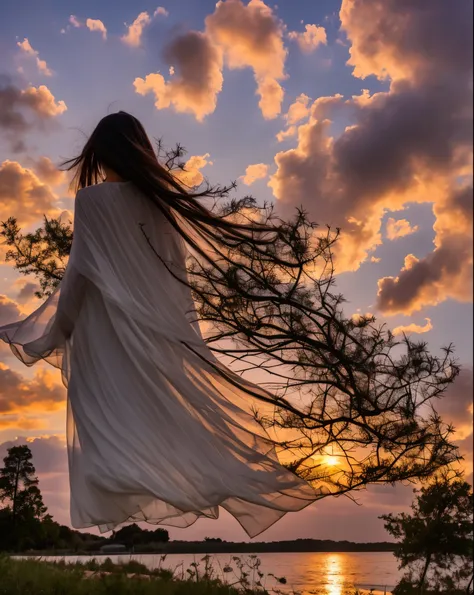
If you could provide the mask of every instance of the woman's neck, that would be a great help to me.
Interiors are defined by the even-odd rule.
[[[124,182],[125,180],[115,172],[112,170],[107,169],[104,173],[105,173],[105,178],[104,182]]]

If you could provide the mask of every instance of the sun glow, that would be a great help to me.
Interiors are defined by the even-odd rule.
[[[337,457],[333,456],[326,456],[324,459],[324,461],[325,465],[330,466],[334,466],[338,465],[339,461]]]

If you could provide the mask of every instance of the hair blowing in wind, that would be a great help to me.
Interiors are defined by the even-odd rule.
[[[240,223],[232,221],[227,217],[212,212],[198,200],[226,195],[226,189],[219,186],[213,187],[208,185],[203,191],[195,192],[187,188],[168,170],[160,163],[144,128],[138,119],[122,110],[104,117],[98,124],[87,141],[81,153],[76,157],[65,161],[63,165],[66,169],[76,171],[73,182],[77,190],[99,183],[103,176],[103,166],[108,167],[119,175],[123,180],[132,182],[143,194],[153,201],[190,247],[194,249],[209,262],[216,262],[204,251],[206,246],[223,258],[222,247],[234,248],[237,244],[247,243],[251,245],[253,250],[272,244],[279,232],[279,226],[271,226],[256,222]],[[185,225],[180,224],[180,219]]]

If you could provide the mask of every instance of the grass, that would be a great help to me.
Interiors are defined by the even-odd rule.
[[[233,566],[226,566],[222,570],[230,576],[229,584],[224,584],[216,575],[209,556],[205,556],[199,563],[193,563],[189,569],[171,570],[161,568],[151,571],[145,566],[132,560],[125,564],[114,564],[107,558],[102,564],[93,559],[85,564],[50,563],[39,560],[18,560],[7,557],[0,557],[0,595],[243,595],[266,595],[282,593],[277,587],[268,589],[264,587],[265,576],[259,570],[260,561],[255,557],[243,562],[239,557],[233,557]],[[268,575],[275,583],[284,583],[284,580]]]

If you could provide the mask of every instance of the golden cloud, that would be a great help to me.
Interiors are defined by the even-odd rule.
[[[221,91],[223,82],[222,69],[222,52],[209,39],[204,33],[192,31],[174,39],[165,49],[165,56],[169,63],[173,63],[174,73],[172,80],[166,81],[162,75],[158,73],[148,74],[145,79],[137,77],[133,84],[137,93],[144,95],[151,93],[155,95],[155,107],[159,110],[172,107],[178,112],[185,113],[192,113],[200,121],[215,110],[217,102],[217,95]]]
[[[17,304],[6,296],[1,294],[0,295],[0,326],[7,324],[20,319],[21,317],[21,313],[19,308]]]
[[[0,128],[4,133],[5,138],[10,141],[13,152],[25,151],[24,137],[31,128],[43,128],[48,121],[66,111],[67,107],[64,101],[56,101],[49,89],[43,85],[36,88],[32,86],[22,90],[15,86],[7,76],[0,76]]]
[[[0,362],[0,412],[1,416],[0,429],[18,428],[28,430],[45,428],[48,414],[65,408],[65,390],[58,380],[58,376],[44,369],[39,369],[32,379],[26,378]]]
[[[35,111],[40,115],[46,117],[53,117],[61,114],[67,110],[65,102],[61,100],[57,102],[49,89],[45,85],[41,85],[38,87],[31,86],[20,92],[23,99],[23,104],[29,107]]]
[[[23,54],[34,58],[38,71],[46,76],[52,76],[53,73],[46,63],[46,61],[39,58],[39,52],[32,47],[27,37],[21,42],[17,42],[17,46],[19,47]]]
[[[183,184],[191,188],[199,186],[203,182],[204,178],[201,169],[208,165],[212,165],[212,161],[209,161],[210,153],[199,156],[191,156],[185,164],[184,170],[178,170],[174,172],[175,177]]]
[[[309,105],[311,98],[302,92],[289,107],[287,112],[284,117],[288,128],[277,133],[276,137],[279,142],[281,142],[296,135],[297,131],[297,127],[296,124],[310,116],[310,109]]]
[[[420,325],[413,323],[406,325],[401,325],[394,328],[392,332],[394,336],[403,335],[403,334],[407,335],[414,334],[422,334],[431,331],[433,328],[430,318],[425,318],[425,325]]]
[[[268,175],[268,165],[261,163],[249,165],[246,169],[245,175],[241,177],[243,183],[249,186],[253,184],[256,180],[263,179]]]
[[[42,218],[44,214],[54,215],[59,213],[55,205],[56,197],[50,186],[42,181],[32,169],[26,168],[16,161],[5,160],[0,166],[0,220],[5,220],[12,216],[16,217],[20,225],[29,224]]]
[[[435,250],[420,260],[410,253],[405,259],[404,266],[397,277],[382,277],[378,282],[377,307],[388,315],[400,313],[409,314],[420,310],[427,305],[436,305],[449,298],[465,302],[472,301],[473,261],[472,225],[473,221],[473,191],[471,185],[463,188],[457,188],[443,200],[434,205],[434,212],[436,216],[435,228]]]
[[[127,33],[121,37],[121,40],[128,45],[132,47],[138,47],[141,45],[142,35],[144,30],[151,22],[154,17],[162,16],[166,17],[169,13],[164,7],[158,7],[154,12],[152,18],[147,11],[140,12],[133,23],[127,27]]]
[[[140,13],[136,18],[131,25],[128,26],[127,33],[121,37],[122,41],[128,45],[132,47],[139,47],[141,44],[141,39],[144,28],[151,22],[151,19],[149,13],[145,11]]]
[[[469,367],[464,367],[454,383],[450,385],[446,392],[436,405],[436,409],[444,421],[453,425],[456,431],[455,438],[458,440],[462,440],[471,435],[473,431],[472,406],[473,386],[473,370]],[[471,442],[471,457],[472,455],[472,439]]]
[[[299,123],[302,120],[308,117],[310,113],[309,104],[311,100],[310,97],[303,93],[296,98],[296,100],[289,107],[285,118],[289,126]]]
[[[393,240],[410,235],[418,231],[418,226],[411,226],[410,222],[405,219],[396,220],[393,218],[388,218],[386,225],[386,235],[388,240]]]
[[[96,31],[101,33],[104,40],[108,39],[107,38],[107,30],[104,24],[101,20],[97,19],[95,19],[87,18],[85,24],[87,28],[91,31]]]
[[[240,0],[222,0],[217,3],[215,12],[206,18],[206,31],[215,44],[223,49],[227,65],[231,69],[252,68],[257,84],[257,92],[260,96],[259,106],[265,119],[275,118],[281,111],[281,104],[285,93],[279,82],[286,78],[285,69],[285,63],[287,52],[283,42],[284,26],[275,16],[271,8],[261,0],[252,0],[246,5]]]
[[[290,138],[294,137],[297,133],[297,131],[298,131],[296,126],[291,126],[286,129],[278,132],[276,135],[278,142],[282,142]]]
[[[38,177],[45,183],[53,187],[58,186],[66,182],[67,177],[65,172],[58,169],[51,160],[49,157],[41,156],[34,164],[34,170]]]
[[[327,35],[324,27],[313,24],[305,24],[305,32],[299,32],[293,31],[289,33],[289,38],[297,42],[301,50],[305,53],[311,53],[317,49],[321,45],[327,45]]]
[[[312,105],[309,119],[296,127],[297,146],[274,156],[277,169],[269,183],[278,202],[279,209],[289,214],[302,205],[311,217],[324,224],[340,227],[343,232],[336,248],[336,271],[356,270],[382,242],[381,225],[386,210],[398,210],[409,202],[434,203],[435,223],[435,251],[416,265],[417,273],[401,272],[398,279],[384,280],[378,304],[384,311],[412,312],[426,304],[438,303],[446,298],[469,299],[472,275],[472,248],[467,247],[472,236],[465,225],[454,232],[447,213],[453,213],[454,195],[465,191],[459,184],[460,176],[472,175],[472,67],[464,48],[470,44],[470,19],[472,8],[467,2],[454,14],[442,0],[434,0],[420,12],[416,0],[410,0],[402,14],[396,0],[343,0],[340,14],[342,27],[351,45],[350,62],[354,75],[362,78],[371,75],[390,79],[389,90],[371,95],[367,92],[346,101],[339,96],[317,99]],[[355,120],[335,137],[331,133],[331,119],[335,109],[343,110]],[[439,80],[450,81],[443,86]]]
[[[165,47],[164,57],[170,65],[170,75],[174,78],[168,81],[159,73],[150,73],[144,78],[137,77],[134,82],[135,91],[140,94],[154,93],[156,100],[155,105],[157,109],[173,108],[178,112],[192,113],[200,121],[215,110],[217,103],[217,96],[222,89],[223,77],[222,73],[224,58],[229,69],[252,68],[257,84],[257,93],[260,97],[259,106],[265,119],[275,118],[280,112],[285,92],[279,82],[286,78],[284,68],[287,52],[283,42],[284,24],[275,17],[273,10],[261,0],[252,0],[246,5],[240,0],[222,0],[217,2],[215,12],[206,18],[204,32],[191,31],[177,36]],[[146,19],[142,17],[142,25]]]

